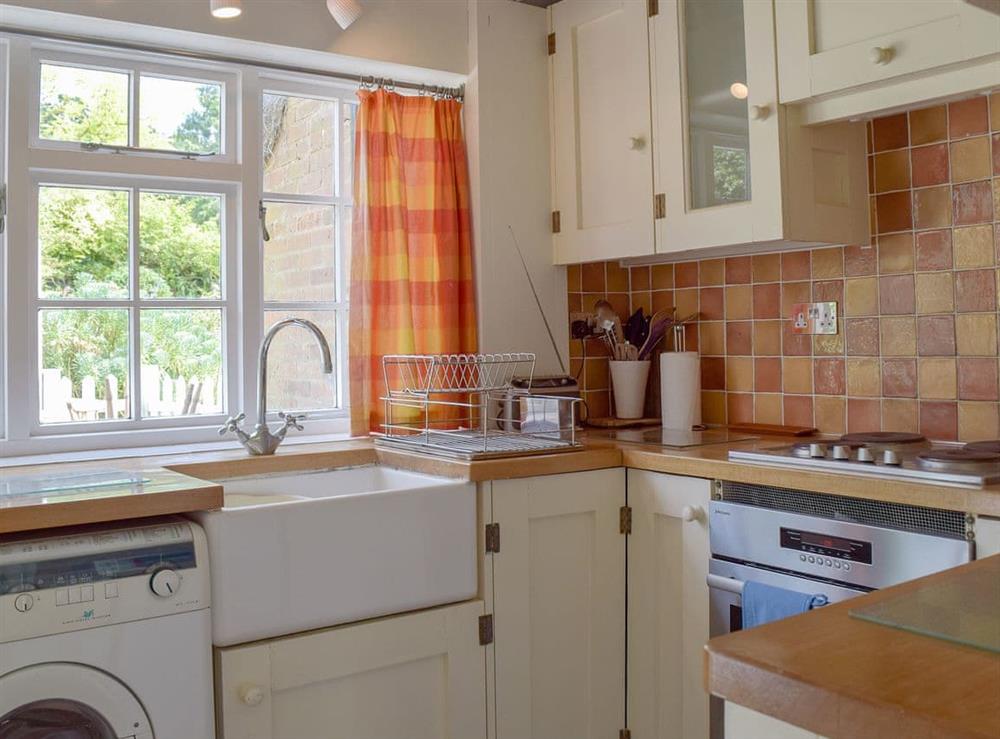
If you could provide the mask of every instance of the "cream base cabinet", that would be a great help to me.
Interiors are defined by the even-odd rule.
[[[655,224],[657,253],[680,256],[685,252],[715,247],[755,246],[813,243],[869,243],[865,132],[864,123],[841,123],[815,128],[805,127],[799,110],[779,105],[772,2],[761,0],[707,3],[694,0],[659,0],[658,13],[649,19],[653,112],[654,188],[662,204]]]
[[[551,88],[551,142],[553,178],[553,235],[554,263],[565,264],[653,254],[653,207],[648,52],[646,3],[638,0],[570,0],[551,7],[554,52],[550,58]]]
[[[871,111],[1000,86],[1000,17],[963,0],[925,0],[903,3],[898,0],[776,0],[774,9],[778,46],[778,67],[782,103],[826,97],[827,102],[815,104],[809,115],[814,119],[830,119],[836,116],[861,115]]]
[[[486,579],[487,603],[493,613],[495,642],[491,645],[495,676],[495,736],[499,739],[612,739],[625,727],[625,572],[626,538],[620,532],[620,511],[625,502],[625,471],[614,469],[493,482],[491,491],[492,521],[499,526],[499,551],[489,555],[492,566]]]
[[[628,717],[631,736],[637,739],[709,739],[709,697],[703,686],[703,652],[709,637],[709,592],[706,582],[710,555],[708,512],[712,483],[708,480],[635,470],[628,470],[628,503],[632,510],[632,532],[628,539]]]
[[[479,619],[485,612],[480,600],[235,647],[216,649],[216,703],[219,713],[218,734],[221,739],[470,739],[486,737],[485,649],[479,644]]]
[[[795,726],[736,704],[726,702],[725,707],[725,739],[824,739],[823,737]]]

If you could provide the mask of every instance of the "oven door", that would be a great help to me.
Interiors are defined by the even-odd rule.
[[[834,584],[821,580],[787,574],[712,558],[710,562],[708,581],[710,592],[710,637],[742,630],[742,588],[746,581],[750,580],[799,592],[825,595],[831,604],[871,592],[867,589]]]

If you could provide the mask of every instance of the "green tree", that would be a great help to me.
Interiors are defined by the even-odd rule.
[[[169,139],[173,147],[179,150],[203,153],[219,152],[219,144],[221,113],[221,91],[217,85],[201,85],[198,90],[199,107],[188,114]]]

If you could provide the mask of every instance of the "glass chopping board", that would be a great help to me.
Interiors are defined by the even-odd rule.
[[[957,570],[948,579],[942,579],[906,593],[866,606],[860,605],[849,613],[853,617],[927,636],[1000,653],[1000,567],[982,567],[964,571]]]

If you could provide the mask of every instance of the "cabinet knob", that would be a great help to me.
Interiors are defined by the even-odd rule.
[[[872,47],[869,51],[869,59],[873,65],[884,65],[889,63],[892,59],[894,55],[894,49],[891,47]]]
[[[682,508],[681,515],[682,519],[686,522],[699,521],[704,518],[704,509],[700,506],[685,506]]]
[[[750,106],[749,113],[750,118],[754,120],[764,120],[770,115],[770,108],[766,105],[754,105]]]
[[[646,143],[645,137],[641,136],[634,136],[630,137],[629,149],[639,151],[645,147]]]
[[[239,699],[244,705],[253,707],[259,705],[262,701],[264,697],[264,691],[261,686],[252,684],[243,684],[238,690]]]

